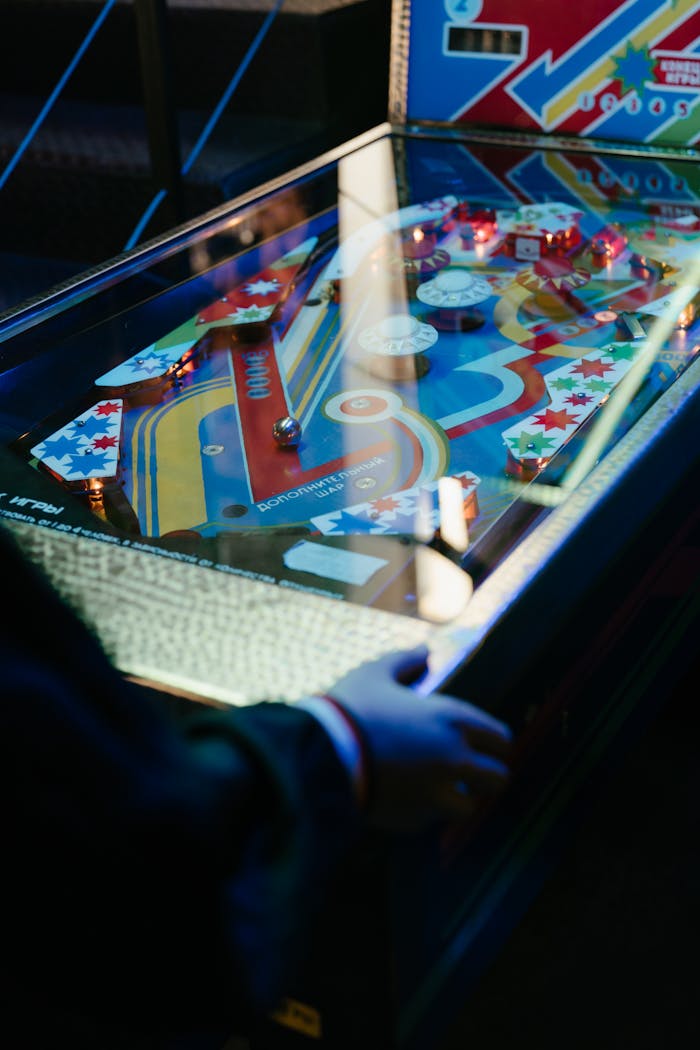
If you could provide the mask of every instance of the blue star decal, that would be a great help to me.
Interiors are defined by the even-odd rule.
[[[375,522],[355,515],[346,511],[341,511],[338,515],[337,519],[333,522],[333,530],[331,534],[335,535],[337,534],[344,535],[362,533],[368,533],[377,527]]]
[[[654,80],[653,69],[654,64],[649,55],[648,50],[644,47],[636,49],[628,41],[625,54],[614,59],[616,67],[615,77],[620,80],[623,94],[629,90],[636,88],[641,95],[646,81]]]
[[[83,437],[89,440],[99,434],[107,432],[117,421],[106,416],[98,417],[90,416],[79,424],[76,420],[72,424],[74,431],[71,436],[76,439]]]
[[[106,456],[106,452],[93,452],[90,454],[74,454],[70,456],[71,464],[68,474],[77,474],[83,476],[87,474],[91,474],[104,467],[104,461]]]
[[[171,364],[167,351],[158,353],[152,352],[147,356],[141,356],[128,362],[129,367],[135,372],[142,372],[148,375],[166,371]]]
[[[68,438],[64,433],[48,439],[43,442],[43,450],[41,454],[42,458],[53,457],[59,461],[68,455],[75,451],[75,440]]]

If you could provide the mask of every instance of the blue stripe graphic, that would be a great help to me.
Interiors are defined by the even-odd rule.
[[[539,58],[508,86],[508,92],[544,127],[544,110],[556,96],[566,90],[593,67],[605,58],[610,52],[630,38],[651,15],[667,5],[656,0],[628,0],[628,2],[603,23],[585,40],[565,57],[552,64],[551,50]]]

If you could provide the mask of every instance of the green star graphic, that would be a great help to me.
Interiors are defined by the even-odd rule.
[[[573,377],[566,378],[559,378],[552,381],[550,385],[553,389],[560,390],[574,390],[577,385],[577,380]]]
[[[234,315],[235,322],[240,323],[260,321],[266,319],[269,315],[271,311],[269,307],[262,307],[252,306],[245,308],[239,308]]]
[[[610,345],[605,352],[616,360],[632,360],[637,354],[639,347],[638,347],[631,343],[626,343],[628,344]]]
[[[605,393],[611,388],[613,384],[597,378],[591,378],[586,385],[588,390],[595,393],[596,392]]]
[[[653,73],[654,64],[649,55],[648,48],[642,47],[636,50],[628,40],[625,54],[613,59],[616,67],[615,78],[620,81],[623,94],[632,89],[637,89],[641,95],[645,82],[654,80]]]
[[[509,438],[508,440],[512,447],[517,450],[518,455],[524,456],[531,455],[541,455],[544,450],[550,447],[554,444],[554,439],[546,438],[543,434],[531,433],[526,431],[522,431],[518,438]]]

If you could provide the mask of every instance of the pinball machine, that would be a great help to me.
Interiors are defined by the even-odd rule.
[[[565,26],[540,2],[527,20],[514,2],[396,0],[393,10],[390,122],[0,319],[0,517],[94,627],[123,673],[179,695],[230,705],[324,691],[351,666],[390,650],[427,642],[432,657],[422,690],[445,689],[475,701],[509,722],[516,736],[516,781],[503,801],[421,843],[370,844],[347,874],[362,888],[359,910],[339,903],[312,954],[311,968],[271,1020],[264,1044],[425,1048],[450,1010],[450,988],[485,966],[509,920],[526,903],[544,846],[598,761],[634,719],[638,695],[618,681],[644,600],[640,582],[666,557],[697,506],[700,346],[700,3],[595,3]],[[697,613],[697,592],[679,602],[678,640]],[[680,492],[684,515],[672,517]]]

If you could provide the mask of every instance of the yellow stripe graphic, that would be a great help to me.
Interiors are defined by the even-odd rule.
[[[151,498],[155,483],[159,534],[188,527],[206,519],[206,505],[202,479],[199,425],[205,416],[227,405],[235,405],[234,392],[228,379],[220,379],[204,384],[142,417],[135,429],[132,438],[132,462],[135,468],[139,462],[138,455],[142,451],[145,502],[143,508],[146,535],[152,535],[154,530],[154,508]],[[132,494],[132,504],[138,513],[138,480],[134,471]]]
[[[601,88],[603,81],[616,78],[617,66],[613,56],[605,56],[597,65],[590,68],[585,76],[575,79],[569,89],[554,100],[544,111],[545,127],[551,128],[557,125],[569,111],[578,107],[578,96],[587,91],[594,93]],[[633,35],[621,42],[617,50],[621,51],[627,48],[628,42],[635,50],[649,45],[649,41],[658,39],[672,26],[683,19],[685,13],[692,13],[697,5],[697,0],[677,0],[676,3],[664,8]]]

